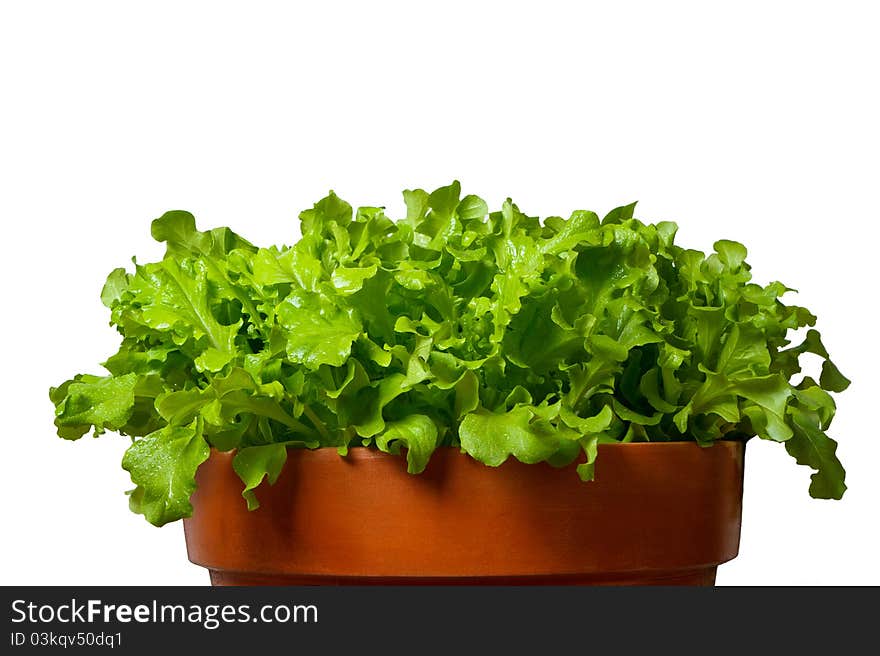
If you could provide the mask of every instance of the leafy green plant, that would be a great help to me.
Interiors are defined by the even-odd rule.
[[[224,227],[200,233],[190,213],[170,211],[152,223],[152,236],[168,246],[163,261],[112,271],[100,295],[123,339],[119,351],[104,363],[107,376],[79,375],[50,391],[58,434],[67,440],[111,430],[133,438],[122,464],[136,485],[129,505],[156,526],[189,515],[196,470],[213,449],[237,451],[233,462],[250,508],[258,506],[254,490],[265,479],[273,483],[284,465],[288,447],[336,447],[344,457],[349,447],[362,445],[405,456],[409,473],[420,473],[437,447],[458,447],[486,465],[497,466],[508,458],[562,466],[580,459],[577,471],[584,481],[593,478],[598,443],[617,442],[743,439],[755,436],[783,443],[798,463],[813,467],[811,495],[839,499],[845,490],[844,471],[835,454],[837,444],[825,434],[836,411],[830,392],[841,392],[850,383],[831,362],[817,331],[810,329],[802,343],[791,347],[787,332],[816,323],[809,310],[779,301],[789,289],[781,283],[753,284],[743,245],[722,239],[710,255],[674,245],[675,223],[645,224],[633,218],[634,204],[615,209],[602,219],[589,210],[543,220],[525,215],[509,199],[494,213],[479,196],[462,196],[457,182],[433,192],[404,191],[407,218],[394,223],[380,207],[352,207],[332,193],[301,214],[302,238],[292,247],[258,248]],[[824,358],[820,380],[793,382],[805,352]]]

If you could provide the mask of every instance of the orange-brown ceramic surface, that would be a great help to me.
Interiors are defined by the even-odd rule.
[[[707,449],[685,442],[601,445],[595,482],[581,483],[572,466],[562,470],[510,461],[491,469],[452,448],[437,450],[423,474],[407,475],[404,459],[359,447],[342,459],[334,449],[291,450],[285,467],[275,486],[262,485],[256,492],[262,507],[250,513],[240,495],[243,485],[231,468],[231,454],[214,452],[198,471],[193,516],[184,522],[190,561],[210,569],[214,584],[477,583],[713,583],[715,567],[737,555],[740,527],[744,444],[723,441]]]

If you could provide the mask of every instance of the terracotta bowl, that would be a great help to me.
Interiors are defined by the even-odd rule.
[[[208,569],[214,585],[407,584],[714,584],[716,566],[737,556],[740,532],[744,443],[731,441],[704,448],[685,442],[600,445],[596,481],[582,484],[572,466],[557,470],[545,464],[525,465],[512,459],[497,468],[488,468],[453,448],[439,449],[422,475],[407,474],[404,459],[361,447],[342,458],[332,449],[291,449],[284,470],[274,486],[263,485],[256,491],[261,507],[250,513],[240,495],[243,485],[231,467],[232,454],[214,452],[198,471],[193,516],[184,522],[189,560]]]

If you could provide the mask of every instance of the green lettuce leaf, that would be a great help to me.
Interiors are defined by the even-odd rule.
[[[196,487],[195,474],[200,464],[208,458],[210,449],[202,434],[202,421],[198,419],[188,426],[167,426],[136,441],[128,448],[122,462],[122,467],[130,473],[132,481],[137,487],[130,497],[130,504],[133,511],[144,515],[149,522],[157,526],[189,516],[192,510],[190,498]]]

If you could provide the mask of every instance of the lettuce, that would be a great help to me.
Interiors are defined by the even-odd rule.
[[[754,284],[743,245],[721,239],[709,255],[674,245],[675,223],[646,224],[633,218],[634,204],[615,209],[602,219],[589,210],[543,220],[523,214],[509,199],[494,213],[478,196],[462,196],[456,182],[433,192],[405,191],[406,218],[394,223],[379,206],[354,208],[332,193],[301,214],[302,238],[292,247],[258,248],[224,227],[200,233],[190,213],[170,211],[152,223],[152,236],[167,246],[164,260],[112,271],[100,295],[122,337],[121,348],[104,363],[108,376],[79,375],[50,391],[58,434],[67,440],[114,430],[133,439],[122,463],[136,485],[129,505],[157,526],[189,515],[195,472],[212,448],[236,452],[234,463],[250,508],[259,506],[254,489],[278,477],[290,448],[366,446],[405,456],[409,473],[421,473],[437,447],[455,446],[486,465],[497,466],[509,458],[562,466],[580,460],[578,473],[585,481],[593,477],[598,444],[609,442],[744,439],[754,436],[782,443],[797,462],[813,468],[811,495],[839,499],[846,488],[834,441],[826,435],[836,408],[831,395],[850,383],[829,359],[818,332],[810,328],[803,342],[792,346],[786,335],[817,320],[808,310],[779,300],[790,289],[780,283]],[[800,355],[813,353],[825,361],[819,381],[801,376]]]

